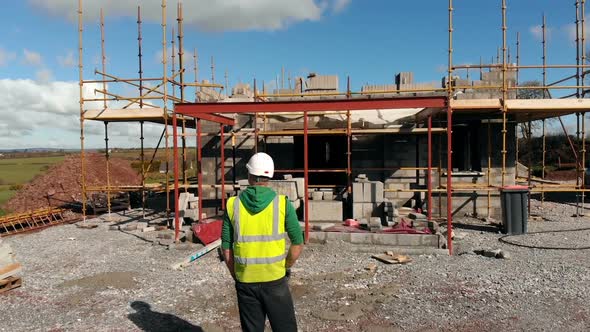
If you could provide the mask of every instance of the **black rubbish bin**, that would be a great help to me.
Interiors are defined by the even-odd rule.
[[[503,226],[503,233],[514,235],[527,233],[528,211],[528,201],[529,189],[525,186],[508,186],[501,189],[501,202]]]

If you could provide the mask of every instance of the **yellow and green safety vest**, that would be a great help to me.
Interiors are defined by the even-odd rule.
[[[234,231],[234,240],[233,247],[235,275],[238,281],[246,283],[265,282],[277,280],[285,276],[286,272],[285,264],[286,260],[286,234],[285,229],[286,197],[282,195],[276,195],[273,201],[263,210],[255,214],[249,212],[240,201],[239,197],[232,197],[227,200],[227,212]]]

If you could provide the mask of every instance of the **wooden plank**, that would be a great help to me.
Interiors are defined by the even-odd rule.
[[[21,272],[22,271],[22,267],[20,263],[14,263],[1,268],[0,269],[0,280],[13,276]]]
[[[463,109],[468,110],[477,110],[486,109],[491,110],[489,109],[499,110],[502,106],[498,97],[493,99],[458,99],[460,100],[451,99],[450,104],[453,110],[461,110]]]
[[[0,293],[2,293],[8,291],[12,289],[17,288],[22,286],[22,278],[18,277],[7,277],[9,278],[1,279],[0,282]]]
[[[578,99],[572,98],[574,99],[511,99],[506,101],[506,104],[510,112],[517,111],[537,111],[568,112],[574,110],[586,110],[590,109],[590,99]]]
[[[413,260],[409,257],[404,255],[384,254],[381,254],[377,255],[373,255],[372,258],[376,259],[384,263],[389,264],[405,264],[410,262]]]
[[[164,112],[162,108],[144,108],[142,109],[114,109],[86,110],[84,113],[84,119],[88,120],[109,121],[113,122],[118,121],[134,121],[145,120],[164,119]]]
[[[172,269],[177,270],[183,268],[187,266],[192,262],[196,260],[211,251],[215,249],[221,245],[221,239],[219,239],[215,241],[206,246],[190,256],[186,258],[182,261],[171,266]]]

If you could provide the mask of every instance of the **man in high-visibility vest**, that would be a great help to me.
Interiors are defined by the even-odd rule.
[[[222,232],[222,248],[226,264],[235,281],[242,331],[264,331],[267,316],[273,331],[297,331],[297,326],[292,298],[287,283],[288,271],[295,263],[302,251],[303,237],[302,231],[294,208],[286,196],[276,194],[268,185],[268,181],[274,176],[274,162],[267,153],[257,153],[251,158],[246,166],[248,170],[249,187],[238,196],[228,199],[224,216]],[[286,242],[287,235],[291,243],[287,253]]]

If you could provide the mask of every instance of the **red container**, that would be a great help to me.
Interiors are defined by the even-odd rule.
[[[203,244],[207,245],[215,241],[221,237],[222,225],[222,220],[211,220],[213,221],[204,222],[193,224],[192,229],[194,234]]]

